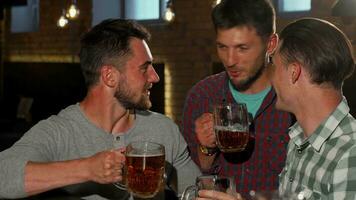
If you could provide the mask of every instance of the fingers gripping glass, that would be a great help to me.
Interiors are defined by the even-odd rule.
[[[196,178],[196,181],[195,185],[189,186],[185,189],[180,199],[181,200],[194,200],[197,196],[198,198],[198,191],[201,190],[211,190],[232,194],[236,191],[236,187],[232,177],[219,176],[215,175],[204,175]]]

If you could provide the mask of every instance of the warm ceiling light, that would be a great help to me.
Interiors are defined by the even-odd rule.
[[[172,3],[173,2],[169,1],[168,0],[167,5],[164,15],[164,20],[166,20],[168,22],[172,22],[174,20],[175,14],[173,11],[172,7]]]
[[[63,10],[62,14],[59,19],[58,18],[57,25],[58,27],[63,28],[68,24],[68,19],[65,17],[64,12],[65,14],[65,10]]]
[[[171,8],[167,8],[165,14],[164,15],[164,19],[168,22],[170,22],[174,20],[175,14],[172,10]]]
[[[77,1],[73,0],[72,4],[70,6],[67,11],[66,16],[69,19],[76,19],[79,15],[80,12],[76,4],[76,2]]]

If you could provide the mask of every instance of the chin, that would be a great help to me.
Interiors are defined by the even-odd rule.
[[[136,107],[137,108],[143,110],[149,110],[152,106],[152,104],[150,100],[148,99],[144,99],[138,103]]]

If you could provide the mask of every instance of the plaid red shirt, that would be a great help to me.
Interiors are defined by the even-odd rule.
[[[276,94],[272,88],[271,91],[267,94],[255,116],[251,125],[250,130],[251,138],[246,150],[240,153],[228,154],[219,153],[213,166],[209,173],[231,176],[235,176],[237,191],[245,195],[251,190],[259,191],[264,190],[278,190],[278,176],[284,165],[286,154],[286,148],[289,140],[288,129],[294,121],[292,116],[288,113],[279,111],[275,109]],[[210,76],[196,84],[189,92],[184,106],[182,126],[182,132],[188,144],[191,154],[192,159],[199,165],[197,152],[198,148],[198,142],[195,133],[195,120],[205,112],[212,112],[212,105],[225,101],[229,103],[236,103],[232,96],[228,86],[228,78],[226,72],[221,73]]]

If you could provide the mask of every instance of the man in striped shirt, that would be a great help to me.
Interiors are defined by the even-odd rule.
[[[269,65],[272,83],[277,93],[276,108],[294,113],[298,122],[290,128],[290,140],[288,147],[286,164],[280,175],[280,193],[284,194],[293,193],[299,193],[307,199],[356,199],[356,120],[349,114],[350,110],[345,99],[342,94],[342,87],[344,80],[350,76],[354,69],[354,61],[351,44],[342,32],[329,22],[313,18],[303,18],[289,25],[280,33],[280,41],[273,58],[273,64]]]

